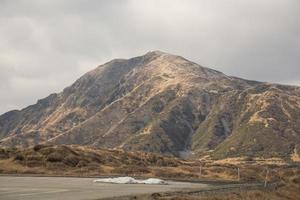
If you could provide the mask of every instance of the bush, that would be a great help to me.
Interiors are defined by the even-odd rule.
[[[0,159],[5,159],[9,158],[9,156],[8,152],[4,149],[0,149]]]
[[[164,109],[164,105],[162,101],[157,101],[159,102],[154,102],[152,109],[153,111],[159,113]]]
[[[47,162],[47,167],[48,169],[57,171],[62,170],[66,167],[64,163],[58,162],[49,162],[48,164]]]
[[[174,161],[162,158],[160,158],[156,161],[156,165],[159,166],[160,166],[175,167],[179,165],[175,162]]]
[[[22,154],[17,154],[14,159],[14,160],[18,161],[22,161],[26,159],[24,157]]]
[[[36,160],[30,160],[26,162],[26,165],[29,167],[33,167],[42,166],[44,163],[42,161]]]
[[[62,154],[60,155],[66,156],[71,154],[79,156],[77,155],[80,155],[69,147],[64,145],[62,146],[57,146],[55,149],[56,152]]]
[[[43,160],[43,157],[39,155],[29,155],[25,158],[27,158],[27,160],[34,161],[39,161]]]
[[[67,165],[73,167],[75,167],[79,162],[79,158],[76,156],[72,155],[68,155],[68,156],[64,158],[63,162]]]
[[[296,184],[299,185],[300,185],[300,176],[296,176],[298,177],[293,177],[291,181]]]
[[[47,161],[52,162],[62,162],[64,158],[63,157],[62,155],[54,152],[54,153],[49,154],[47,157]]]
[[[87,170],[97,171],[101,171],[101,167],[98,163],[92,162],[93,163],[89,163],[87,167],[89,169]]]
[[[39,153],[43,154],[44,155],[48,155],[55,152],[55,149],[52,147],[43,147],[45,148],[41,148],[39,151]]]
[[[88,165],[88,162],[84,160],[80,160],[77,165],[76,167],[84,167]]]
[[[253,157],[252,156],[248,156],[244,158],[244,161],[248,162],[252,162],[255,161]]]
[[[89,153],[85,153],[84,156],[90,160],[91,162],[102,163],[104,162],[102,161],[100,155],[97,154],[92,152],[87,152]]]
[[[39,145],[35,145],[33,148],[34,151],[38,151],[43,148],[48,147],[46,145],[38,144]]]
[[[213,173],[222,173],[226,170],[224,168],[218,167],[212,167],[214,168],[210,168],[210,171]]]

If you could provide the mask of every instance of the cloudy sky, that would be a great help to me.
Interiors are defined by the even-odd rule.
[[[145,0],[29,0],[0,0],[0,113],[13,109],[19,109],[35,102],[51,93],[60,91],[86,72],[100,64],[114,58],[127,58],[144,54],[151,50],[159,50],[183,56],[202,65],[216,69],[230,75],[263,81],[300,85],[300,0]]]

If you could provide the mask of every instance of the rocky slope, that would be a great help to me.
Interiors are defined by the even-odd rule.
[[[0,116],[0,132],[1,146],[10,146],[25,147],[40,143],[69,144],[76,144],[107,148],[120,148],[134,151],[138,150],[156,152],[183,156],[191,153],[203,155],[208,153],[218,158],[232,156],[264,156],[269,157],[276,156],[289,158],[292,154],[297,156],[300,151],[300,87],[288,86],[250,81],[228,76],[220,72],[200,66],[181,57],[157,51],[142,56],[129,59],[117,59],[100,66],[84,75],[61,93],[53,94],[31,106],[19,111],[11,111]]]

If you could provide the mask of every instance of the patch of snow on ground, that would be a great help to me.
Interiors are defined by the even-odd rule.
[[[157,185],[167,184],[166,182],[160,179],[152,178],[151,178],[144,180],[138,180],[131,177],[118,177],[116,178],[103,178],[94,180],[95,183],[99,183],[97,182],[104,183],[109,183],[126,184],[159,184]]]

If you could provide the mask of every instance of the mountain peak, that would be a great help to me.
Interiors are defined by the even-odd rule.
[[[155,51],[150,51],[145,54],[146,55],[161,55],[168,54],[168,53],[158,50],[153,50]]]

